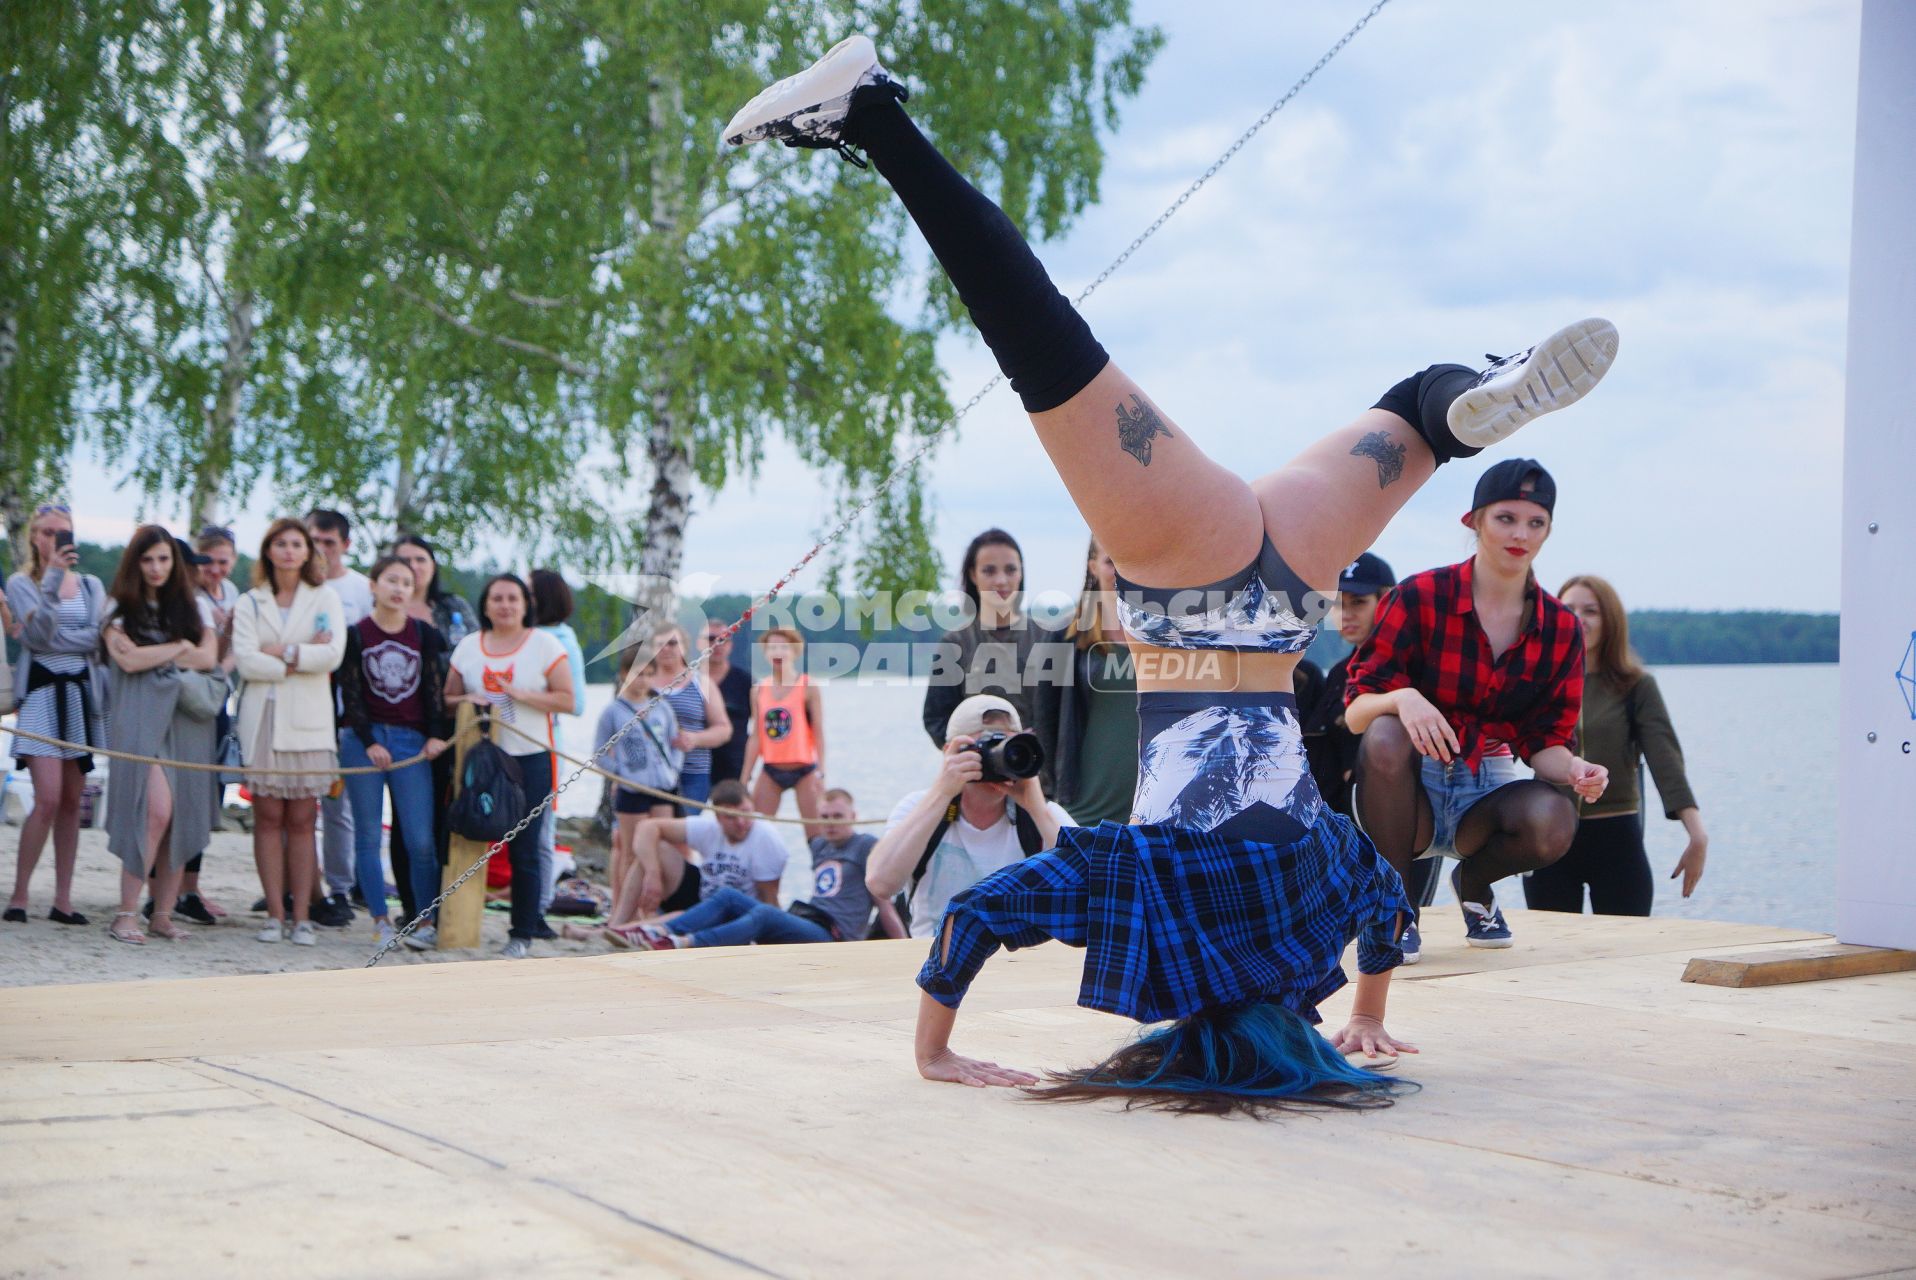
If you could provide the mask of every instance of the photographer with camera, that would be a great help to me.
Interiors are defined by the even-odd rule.
[[[996,870],[1056,845],[1059,829],[1074,823],[1063,807],[1044,799],[1038,779],[1044,757],[1035,735],[1026,731],[1015,708],[1004,698],[981,693],[963,700],[948,717],[943,763],[932,786],[906,795],[896,806],[867,863],[866,883],[873,896],[881,899],[904,891],[908,899],[908,924],[912,937],[931,937],[952,897]]]

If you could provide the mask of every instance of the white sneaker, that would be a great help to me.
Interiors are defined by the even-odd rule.
[[[311,920],[297,922],[293,925],[290,936],[290,941],[293,945],[302,946],[315,946],[317,940],[316,927]]]
[[[432,925],[422,925],[404,937],[402,941],[403,945],[415,951],[434,950],[437,946],[436,928]]]
[[[1567,326],[1525,352],[1492,361],[1474,384],[1450,405],[1446,418],[1452,435],[1465,446],[1482,447],[1502,440],[1536,417],[1573,404],[1593,388],[1613,364],[1620,340],[1616,329],[1609,321],[1592,317]]]
[[[501,956],[507,959],[524,959],[530,957],[530,944],[528,940],[515,938],[508,941],[502,949]]]
[[[376,925],[376,947],[383,949],[391,942],[395,935],[395,929],[389,920],[377,920]]]
[[[853,91],[866,84],[890,85],[902,101],[906,91],[880,66],[872,41],[863,35],[855,35],[839,43],[811,67],[767,87],[740,109],[721,133],[725,143],[736,146],[774,138],[794,146],[831,147],[840,144],[840,128],[850,108]]]
[[[270,920],[256,935],[257,941],[264,943],[278,943],[288,936],[289,932],[281,922],[276,920]]]

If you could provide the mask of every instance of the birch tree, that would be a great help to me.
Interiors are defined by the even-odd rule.
[[[1130,25],[1126,0],[927,0],[787,6],[752,0],[691,5],[642,0],[479,0],[454,7],[309,0],[292,34],[308,148],[296,168],[310,279],[331,281],[336,293],[315,326],[360,335],[360,374],[384,389],[358,465],[375,467],[392,517],[517,527],[566,515],[581,555],[605,563],[632,550],[644,582],[677,578],[695,492],[756,471],[772,438],[791,446],[820,479],[766,478],[782,542],[820,487],[853,499],[891,468],[898,452],[949,415],[933,346],[956,312],[908,247],[907,224],[880,182],[816,153],[719,147],[717,130],[741,101],[853,30],[869,30],[902,73],[937,87],[913,111],[956,162],[995,192],[1013,218],[1039,236],[1059,233],[1096,194],[1102,156],[1099,134],[1138,86],[1159,37]],[[919,493],[882,504],[881,554],[855,560],[868,586],[924,585],[935,572]],[[386,394],[403,364],[406,394]],[[668,608],[663,588],[641,605]]]

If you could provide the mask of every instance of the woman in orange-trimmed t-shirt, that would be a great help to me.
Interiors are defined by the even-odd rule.
[[[771,674],[753,687],[751,697],[751,730],[741,774],[751,785],[753,807],[762,814],[776,815],[786,790],[795,790],[800,815],[809,821],[816,818],[825,788],[825,740],[820,690],[799,669],[804,640],[795,630],[772,627],[758,638]]]
[[[516,574],[500,573],[487,582],[480,595],[480,629],[461,640],[452,652],[445,696],[447,706],[470,702],[501,724],[494,740],[519,766],[527,812],[554,791],[553,715],[572,712],[574,679],[564,647],[555,636],[536,627],[530,588]],[[541,825],[534,821],[510,841],[507,851],[511,875],[511,925],[503,956],[526,959],[533,939],[554,937],[540,910],[539,850]],[[515,825],[524,813],[509,815]]]

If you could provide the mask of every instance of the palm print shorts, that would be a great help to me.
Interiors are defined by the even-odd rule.
[[[1315,823],[1323,803],[1307,764],[1294,695],[1280,692],[1241,693],[1141,691],[1139,695],[1140,761],[1131,824],[1177,826],[1230,838],[1284,845],[1302,837]]]

